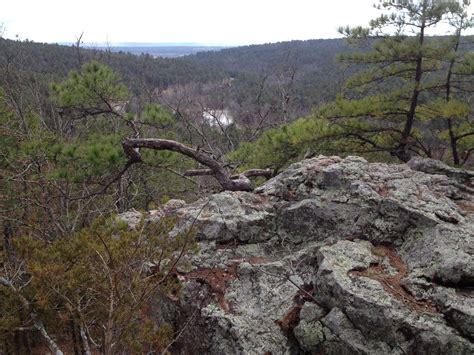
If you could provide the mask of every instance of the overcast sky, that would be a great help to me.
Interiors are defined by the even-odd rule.
[[[343,25],[364,25],[379,12],[371,7],[375,0],[181,0],[2,0],[0,15],[0,22],[5,28],[4,37],[13,38],[18,34],[20,38],[43,42],[73,42],[80,33],[84,32],[83,40],[88,43],[151,42],[187,42],[228,45],[253,44],[298,39],[329,38],[338,37],[337,27]]]

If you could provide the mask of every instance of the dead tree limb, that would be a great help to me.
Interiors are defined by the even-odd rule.
[[[269,169],[251,169],[243,172],[239,174],[232,175],[230,179],[236,179],[240,176],[244,176],[248,178],[253,177],[263,177],[267,179],[273,178],[274,174],[273,170]],[[194,170],[187,170],[183,175],[188,177],[201,176],[210,176],[214,175],[214,171],[211,169],[196,169]]]
[[[183,173],[183,175],[188,177],[203,176],[212,176],[214,173],[212,169],[196,169],[194,170],[188,170]]]
[[[243,172],[240,174],[246,176],[247,178],[254,177],[263,177],[267,179],[269,179],[273,177],[274,175],[274,171],[271,169],[251,169]]]
[[[127,139],[122,142],[123,149],[130,161],[137,162],[142,162],[142,158],[138,148],[144,148],[156,150],[165,150],[179,153],[193,159],[203,165],[207,167],[213,172],[212,176],[217,180],[224,190],[233,191],[252,191],[251,182],[244,176],[240,176],[237,178],[232,177],[222,164],[209,154],[197,149],[194,149],[183,144],[172,140],[148,138],[144,138],[140,139]]]

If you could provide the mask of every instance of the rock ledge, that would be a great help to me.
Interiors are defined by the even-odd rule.
[[[236,354],[474,354],[474,201],[472,185],[473,173],[448,167],[438,162],[419,160],[400,165],[370,163],[359,157],[338,158],[321,156],[294,164],[254,192],[223,192],[187,205],[177,204],[173,212],[178,218],[175,234],[195,224],[200,251],[186,260],[190,268],[178,272],[184,283],[180,298],[169,303],[168,312],[161,318],[185,328],[172,353]]]

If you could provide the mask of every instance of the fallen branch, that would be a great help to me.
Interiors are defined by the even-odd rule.
[[[248,178],[253,177],[264,177],[268,180],[274,176],[274,172],[270,169],[251,169],[238,174],[232,175],[230,179],[235,179],[240,176],[244,176]],[[214,175],[214,171],[210,169],[196,169],[192,170],[185,171],[183,175],[188,177],[201,176],[210,176]]]
[[[188,177],[203,176],[210,176],[214,174],[213,170],[209,169],[196,169],[194,170],[187,170],[187,171],[183,173],[183,175]]]
[[[251,169],[243,172],[240,174],[246,176],[247,178],[254,177],[264,177],[267,179],[269,179],[273,177],[274,175],[274,171],[271,169]]]
[[[251,191],[252,189],[250,181],[244,176],[240,176],[236,178],[231,177],[227,170],[223,166],[222,164],[209,154],[198,149],[194,149],[176,141],[163,139],[143,138],[141,139],[127,139],[122,143],[123,149],[130,161],[135,162],[142,162],[142,158],[140,153],[139,148],[144,148],[156,150],[164,150],[176,152],[191,158],[203,165],[209,168],[212,172],[212,176],[217,180],[224,190],[235,191]]]

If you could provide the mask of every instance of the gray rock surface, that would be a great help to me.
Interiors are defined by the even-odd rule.
[[[118,219],[127,224],[132,228],[135,228],[142,221],[150,223],[157,222],[164,217],[169,217],[175,215],[177,210],[182,207],[186,205],[185,201],[175,199],[171,199],[166,203],[156,210],[148,211],[145,215],[137,210],[133,210],[122,213],[117,216]]]
[[[424,172],[430,174],[439,174],[448,176],[458,180],[465,181],[469,181],[474,179],[474,172],[467,170],[459,169],[451,167],[438,160],[425,158],[416,157],[411,159],[407,164],[411,169]]]
[[[179,218],[173,236],[193,226],[196,231],[200,252],[185,257],[188,268],[178,268],[178,277],[184,286],[167,318],[183,331],[171,351],[179,354],[473,354],[474,326],[474,195],[469,179],[474,174],[427,161],[398,165],[370,163],[359,157],[338,158],[320,156],[294,164],[253,192],[222,192],[170,212]],[[137,211],[120,217],[132,224],[142,216]]]

